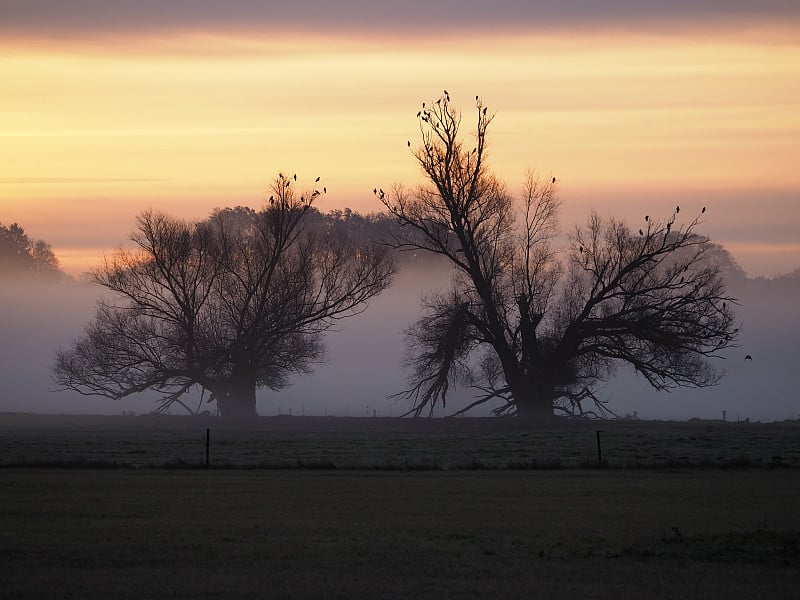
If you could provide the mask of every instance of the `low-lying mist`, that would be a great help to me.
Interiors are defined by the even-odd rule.
[[[728,420],[746,419],[766,421],[800,417],[800,403],[794,386],[800,325],[795,313],[800,301],[800,280],[779,286],[768,280],[747,280],[730,287],[734,295],[740,298],[741,347],[730,350],[718,364],[727,372],[717,387],[701,389],[676,389],[670,393],[654,392],[643,379],[624,369],[596,390],[599,398],[609,400],[609,408],[618,414],[653,419],[723,418],[723,410]],[[264,415],[400,416],[411,409],[410,401],[389,398],[409,385],[403,368],[404,342],[403,331],[418,317],[422,293],[449,285],[449,273],[444,267],[405,265],[390,289],[373,301],[365,313],[341,322],[337,330],[327,334],[327,361],[317,366],[311,375],[295,378],[291,386],[281,391],[259,390],[258,413]],[[93,316],[101,289],[85,282],[37,283],[2,283],[0,293],[0,412],[22,412],[118,414],[125,412],[147,413],[155,408],[153,393],[116,401],[100,397],[88,397],[69,391],[56,391],[49,374],[56,349],[79,335]],[[472,389],[456,389],[441,415],[447,415],[475,399]],[[488,405],[469,414],[487,415],[492,407]],[[188,404],[196,406],[201,402],[199,391]]]

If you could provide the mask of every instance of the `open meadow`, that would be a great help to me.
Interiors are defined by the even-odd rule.
[[[800,473],[796,470],[672,470],[400,471],[115,469],[0,469],[0,598],[715,598],[794,598],[800,583]]]
[[[153,415],[129,416],[67,416],[0,413],[0,466],[186,467],[205,466],[207,429],[210,434],[210,465],[216,467],[419,470],[569,468],[598,466],[598,429],[603,464],[613,468],[703,466],[800,467],[800,421],[761,423],[692,420],[688,422],[644,421],[561,421],[546,428],[533,428],[514,418],[470,418],[426,419],[268,416],[242,422],[214,418]]]
[[[800,429],[796,423],[567,423],[544,430],[530,430],[516,420],[485,419],[415,420],[385,419],[264,418],[239,427],[211,418],[147,417],[52,417],[37,415],[1,415],[0,420],[0,597],[5,598],[657,598],[794,598],[800,585],[800,471],[797,467]],[[206,427],[211,430],[211,469],[204,468]],[[596,432],[599,428],[605,468],[597,468]]]

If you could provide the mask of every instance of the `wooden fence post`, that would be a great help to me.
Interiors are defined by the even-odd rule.
[[[207,428],[206,431],[206,468],[210,468],[210,428]]]
[[[603,466],[602,452],[601,448],[600,435],[601,431],[596,429],[596,439],[597,449],[598,463],[598,467],[602,468]]]

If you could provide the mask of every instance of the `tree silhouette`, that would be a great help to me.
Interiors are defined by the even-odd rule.
[[[96,316],[83,337],[57,353],[53,378],[63,388],[117,399],[149,389],[163,393],[158,410],[165,411],[177,404],[194,411],[182,398],[193,386],[199,385],[225,416],[255,416],[257,388],[278,389],[287,385],[290,374],[305,373],[324,356],[323,335],[339,320],[365,310],[369,300],[388,286],[395,268],[385,250],[375,244],[346,240],[305,226],[319,192],[315,190],[297,196],[295,177],[280,176],[274,181],[267,207],[259,212],[240,207],[216,211],[206,222],[191,223],[150,211],[138,216],[134,250],[119,250],[92,274],[95,281],[115,294],[116,302],[101,302]]]
[[[42,240],[32,240],[21,226],[16,223],[6,226],[0,223],[0,275],[36,275],[48,277],[54,277],[63,275],[59,269],[58,262],[49,244]]]
[[[540,420],[562,413],[604,413],[603,405],[592,392],[593,384],[612,375],[619,364],[628,363],[657,389],[713,385],[721,375],[708,360],[735,343],[733,298],[728,297],[710,241],[696,232],[700,219],[678,222],[678,208],[664,221],[645,216],[640,230],[593,213],[586,224],[573,230],[567,249],[557,249],[559,203],[554,176],[543,181],[528,172],[521,200],[516,200],[486,165],[487,130],[494,117],[476,96],[477,120],[474,143],[467,145],[460,135],[461,116],[446,94],[418,112],[422,144],[413,151],[427,182],[411,190],[398,185],[390,192],[374,191],[401,226],[391,245],[403,250],[420,250],[444,256],[456,270],[451,290],[425,299],[423,317],[408,330],[408,362],[412,371],[412,387],[399,395],[413,400],[413,414],[431,413],[440,404],[444,408],[451,385],[462,381],[481,390],[478,400],[459,413],[491,400],[499,401],[495,414],[516,414]]]

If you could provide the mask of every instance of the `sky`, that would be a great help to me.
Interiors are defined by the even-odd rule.
[[[406,142],[420,140],[416,111],[446,90],[462,110],[465,133],[472,131],[475,94],[497,114],[490,130],[489,163],[513,190],[520,186],[526,167],[558,179],[565,227],[583,220],[592,209],[637,223],[645,213],[668,216],[677,203],[690,215],[707,206],[703,230],[730,250],[749,275],[774,276],[800,267],[800,5],[796,1],[513,1],[478,2],[300,1],[285,3],[254,1],[77,0],[72,2],[0,1],[0,223],[20,223],[32,237],[50,242],[64,269],[76,275],[99,263],[103,253],[125,243],[139,212],[154,207],[187,218],[204,218],[215,206],[262,206],[269,181],[283,170],[310,184],[318,175],[329,191],[317,205],[323,211],[347,206],[365,213],[381,209],[371,189],[421,181]]]

